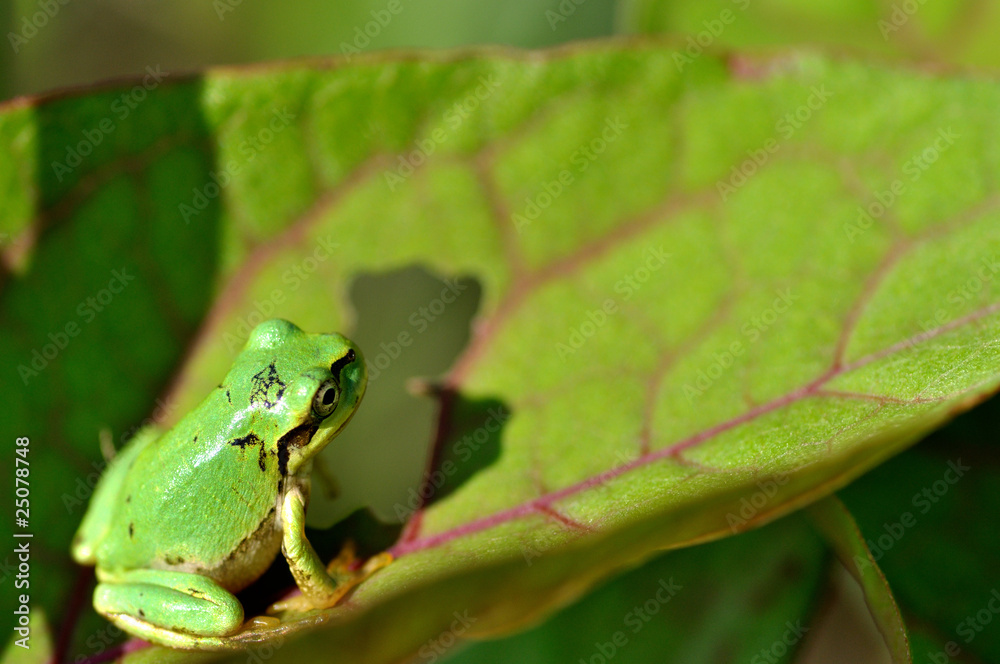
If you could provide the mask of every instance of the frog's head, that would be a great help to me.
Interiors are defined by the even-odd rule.
[[[262,428],[270,430],[269,440],[273,442],[282,474],[293,475],[326,446],[347,424],[357,409],[366,389],[367,370],[360,348],[340,334],[308,334],[287,320],[275,319],[260,323],[253,331],[241,356],[246,358],[249,369],[242,373],[250,377],[247,386],[248,399],[254,418],[265,423]]]

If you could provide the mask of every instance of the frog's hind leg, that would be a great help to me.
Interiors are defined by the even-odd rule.
[[[140,430],[120,452],[109,463],[107,469],[101,477],[91,498],[86,512],[73,540],[71,551],[73,557],[79,564],[92,565],[96,564],[95,548],[110,528],[114,518],[115,510],[120,499],[120,491],[131,464],[143,449],[158,438],[162,433],[159,429],[149,426]]]
[[[95,609],[129,631],[147,640],[177,647],[194,647],[198,637],[226,636],[237,632],[242,625],[244,615],[242,606],[236,597],[209,578],[189,573],[154,570],[134,570],[115,574],[112,578],[98,585],[94,594]]]

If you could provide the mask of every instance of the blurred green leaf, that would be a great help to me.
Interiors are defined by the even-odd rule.
[[[885,578],[850,514],[841,502],[832,495],[809,506],[808,513],[839,559],[861,588],[875,624],[878,628],[895,663],[900,664],[909,664],[913,661],[905,627],[889,586]]]
[[[800,517],[790,517],[763,528],[724,540],[663,554],[592,592],[540,626],[504,640],[470,643],[446,661],[450,664],[477,664],[573,662],[615,661],[624,664],[654,662],[691,664],[759,661],[777,663],[791,661],[810,625],[810,619],[821,589],[827,579],[825,546]],[[421,652],[424,661],[446,652],[447,641],[437,640]]]
[[[44,664],[52,659],[53,651],[50,630],[44,611],[36,608],[31,611],[27,625],[19,625],[20,630],[27,626],[28,632],[15,632],[14,636],[9,640],[0,659],[3,664]]]
[[[178,0],[151,8],[126,0],[102,0],[98,6],[65,2],[56,7],[33,0],[14,0],[9,11],[0,12],[5,49],[0,51],[0,100],[12,94],[27,94],[141,73],[148,64],[174,72],[196,71],[213,64],[237,64],[296,57],[322,57],[396,49],[465,47],[470,45],[499,44],[523,48],[537,48],[613,34],[616,0],[590,0],[580,3],[565,0],[439,0],[430,4],[404,0],[304,0],[282,5],[231,0]]]
[[[907,59],[979,67],[1000,67],[1000,49],[994,37],[1000,22],[1000,5],[974,0],[946,0],[935,2],[920,0],[852,0],[848,2],[813,2],[799,0],[621,0],[618,17],[619,28],[626,33],[679,35],[679,64],[699,57],[704,50],[773,48],[805,45],[883,58]]]
[[[217,383],[255,320],[277,314],[312,330],[352,330],[348,288],[353,276],[419,264],[443,278],[473,276],[483,288],[478,321],[468,346],[437,387],[441,416],[436,432],[417,431],[409,445],[434,448],[425,486],[394,486],[396,514],[411,519],[393,550],[399,560],[361,586],[345,607],[285,618],[281,626],[207,646],[244,646],[259,638],[282,643],[278,657],[291,662],[316,648],[356,661],[390,661],[417,651],[463,612],[478,618],[468,635],[499,634],[536,621],[623,565],[636,564],[660,549],[690,545],[764,523],[841,486],[996,389],[1000,302],[993,276],[1000,237],[993,180],[1000,94],[991,80],[945,77],[805,55],[739,63],[704,56],[679,73],[671,47],[619,42],[534,54],[493,51],[462,55],[371,56],[345,62],[209,72],[200,78],[82,93],[11,105],[0,111],[2,226],[15,240],[3,253],[0,344],[11,429],[31,433],[40,564],[51,581],[34,598],[48,608],[61,606],[73,575],[65,551],[99,464],[95,432],[108,425],[117,439],[147,413],[168,384],[160,418],[172,422]],[[333,470],[385,482],[377,439]],[[430,314],[449,302],[443,290],[437,302],[413,302],[416,319],[384,340],[433,331]],[[313,640],[290,637],[311,627],[323,629]]]

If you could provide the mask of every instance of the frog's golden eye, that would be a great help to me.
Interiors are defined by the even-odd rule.
[[[312,408],[316,416],[320,418],[324,418],[330,415],[336,408],[339,398],[339,388],[335,381],[329,380],[323,383],[317,391],[314,397]]]

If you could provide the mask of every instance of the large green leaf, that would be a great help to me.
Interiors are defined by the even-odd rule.
[[[0,342],[11,429],[32,435],[37,537],[49,582],[34,599],[58,608],[74,578],[64,553],[83,508],[73,489],[98,457],[95,433],[108,425],[116,439],[153,407],[154,395],[167,386],[162,418],[169,423],[217,383],[255,317],[280,314],[311,330],[352,328],[348,286],[353,276],[420,264],[440,277],[473,276],[483,288],[478,320],[467,348],[439,382],[439,427],[414,433],[406,450],[384,450],[372,439],[333,466],[338,477],[383,477],[386,457],[423,458],[433,442],[431,484],[383,487],[381,500],[410,521],[392,550],[399,560],[361,586],[345,607],[310,614],[219,646],[282,638],[281,658],[337,647],[351,661],[387,661],[415,651],[465,611],[478,618],[469,635],[495,634],[528,623],[570,600],[616,568],[641,561],[657,549],[683,546],[759,525],[836,488],[996,389],[1000,300],[993,277],[1000,238],[993,182],[1000,94],[995,83],[799,55],[738,64],[706,56],[678,72],[670,45],[615,43],[536,54],[408,55],[208,74],[159,84],[127,113],[114,113],[122,88],[14,104],[0,113],[2,225],[16,240],[6,251]],[[422,333],[420,307],[435,312],[450,296],[414,303],[415,323],[385,332],[383,342]],[[49,345],[56,355],[33,375],[21,370]],[[295,631],[321,626],[318,639],[291,640]],[[412,501],[411,491],[429,496],[426,506]],[[370,362],[383,346],[367,344]],[[138,650],[135,659],[163,656]]]

